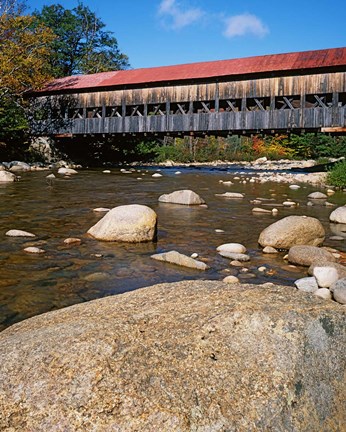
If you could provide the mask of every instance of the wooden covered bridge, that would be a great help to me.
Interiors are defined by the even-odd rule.
[[[90,75],[74,76],[56,80],[31,96],[35,114],[32,123],[33,130],[37,135],[76,136],[131,134],[156,135],[233,134],[316,131],[342,133],[346,132],[346,47],[322,50],[170,66],[99,73]]]

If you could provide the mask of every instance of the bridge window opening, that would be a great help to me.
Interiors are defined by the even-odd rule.
[[[210,113],[215,112],[215,102],[214,100],[211,100],[207,101],[202,101],[194,102],[193,107],[193,112],[196,113]]]
[[[301,100],[300,95],[293,95],[289,96],[280,96],[275,98],[275,109],[282,110],[288,110],[297,109],[301,108]]]
[[[96,107],[94,108],[87,108],[86,117],[86,118],[90,119],[95,118],[102,118],[102,111],[101,107]]]
[[[270,98],[268,97],[260,97],[258,98],[247,98],[246,101],[246,109],[249,111],[265,111],[270,109]]]
[[[126,108],[126,116],[134,117],[135,116],[143,116],[144,110],[144,105],[127,105]]]
[[[327,108],[332,106],[332,93],[327,93],[329,94],[314,94],[306,95],[306,99],[305,106],[307,108]]]
[[[69,108],[68,111],[68,118],[71,119],[83,119],[83,108],[77,108],[73,109]]]
[[[166,105],[164,104],[148,104],[147,110],[148,114],[148,116],[163,115],[167,114],[166,113]]]
[[[111,107],[107,106],[109,107],[106,107],[106,112],[105,116],[108,117],[122,117],[121,112],[122,114],[122,108],[121,106],[117,106]]]
[[[220,100],[219,103],[219,111],[222,112],[237,112],[241,111],[241,99],[228,99],[224,100]]]
[[[178,103],[171,103],[170,106],[170,114],[180,115],[184,115],[189,114],[189,102],[182,102]]]

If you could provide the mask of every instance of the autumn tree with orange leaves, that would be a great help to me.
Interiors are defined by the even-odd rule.
[[[49,58],[51,53],[51,44],[55,37],[52,31],[37,20],[34,16],[25,14],[25,4],[16,0],[0,0],[0,141],[9,141],[19,139],[27,128],[27,122],[25,116],[25,103],[22,95],[27,91],[37,89],[51,78]]]

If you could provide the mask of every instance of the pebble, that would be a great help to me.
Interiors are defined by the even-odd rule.
[[[332,294],[328,288],[321,288],[317,290],[313,293],[313,294],[323,299],[327,300],[331,300],[332,298]]]
[[[52,173],[46,176],[47,179],[52,179],[57,177]]]
[[[296,205],[298,204],[292,201],[284,201],[283,204],[283,206],[290,207],[298,206]]]
[[[329,240],[340,241],[344,240],[344,237],[339,236],[335,235],[337,236],[333,236],[329,237]]]
[[[191,258],[195,259],[198,258],[199,254],[198,256],[198,253],[192,253],[191,256]]]
[[[237,267],[241,267],[243,264],[243,263],[237,260],[232,260],[230,263],[230,265]]]
[[[29,232],[21,230],[12,229],[12,230],[7,231],[5,235],[7,236],[14,237],[35,237],[35,235]]]
[[[258,267],[258,271],[260,272],[264,272],[268,269],[264,266],[260,266],[262,267]]]
[[[250,260],[250,256],[245,254],[239,253],[234,253],[226,251],[219,251],[219,254],[224,257],[233,260],[241,261],[242,262],[246,262]]]
[[[227,198],[233,198],[237,199],[240,198],[244,198],[244,194],[235,192],[227,192],[223,194],[216,194],[214,195],[219,196]]]
[[[218,233],[224,233],[225,231],[221,229],[215,229],[215,232]]]
[[[223,280],[223,282],[230,284],[237,283],[239,282],[239,278],[236,277],[236,276],[228,275],[230,276],[226,276]]]
[[[223,244],[217,247],[217,251],[220,252],[226,252],[240,254],[244,254],[246,251],[246,247],[243,245],[239,243],[225,243],[227,244]]]
[[[162,177],[162,174],[156,173],[155,172],[152,176],[153,178],[157,178]]]
[[[98,208],[94,208],[93,211],[96,212],[108,212],[111,210],[108,208],[100,207]]]
[[[290,185],[289,188],[293,190],[297,190],[301,188],[300,187],[299,185],[292,184],[294,185]]]
[[[181,174],[181,171],[176,171],[175,174],[177,175]]]
[[[319,192],[312,192],[314,193],[310,193],[308,196],[309,199],[327,199],[327,195],[323,193]]]
[[[253,213],[257,213],[272,214],[272,211],[270,210],[264,209],[257,207],[253,208],[252,211]]]
[[[64,243],[68,245],[73,244],[79,244],[81,243],[81,239],[77,238],[68,238],[64,240]]]
[[[105,170],[101,172],[108,174],[112,172],[109,170]]]
[[[266,246],[262,251],[263,253],[268,254],[277,254],[278,252],[278,250],[270,246]]]
[[[45,253],[45,250],[41,249],[40,248],[31,246],[32,247],[26,247],[24,250],[25,252],[33,254],[40,254]]]

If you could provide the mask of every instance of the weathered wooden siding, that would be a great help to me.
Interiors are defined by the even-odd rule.
[[[64,133],[77,134],[141,133],[232,131],[288,130],[303,129],[319,129],[323,127],[345,127],[346,85],[346,72],[260,78],[243,80],[173,85],[143,88],[96,91],[39,97],[34,100],[38,106],[47,106],[50,118],[58,116],[60,121],[42,120],[34,122],[34,129],[37,133],[58,134]],[[59,115],[54,111],[59,105],[62,109]]]

